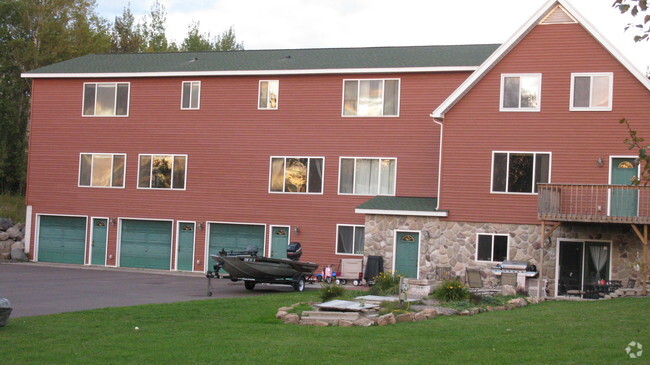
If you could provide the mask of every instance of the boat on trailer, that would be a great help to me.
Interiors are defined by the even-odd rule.
[[[253,290],[257,283],[266,283],[290,285],[297,291],[303,291],[307,278],[311,276],[319,265],[315,263],[298,261],[302,254],[301,243],[292,241],[287,248],[287,259],[257,257],[257,247],[252,246],[241,252],[227,252],[223,250],[217,255],[210,255],[215,262],[214,271],[210,271],[205,275],[208,279],[208,296],[212,295],[211,278],[225,278],[235,281],[243,281],[246,289]],[[229,274],[227,276],[219,273],[222,268]]]

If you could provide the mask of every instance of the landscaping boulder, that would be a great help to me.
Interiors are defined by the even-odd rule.
[[[278,311],[282,311],[287,312],[293,309],[293,306],[288,306],[290,307],[282,307],[278,309]]]
[[[285,322],[283,323],[294,324],[298,324],[300,323],[300,319],[298,315],[299,314],[291,313],[285,316],[283,320]]]
[[[390,313],[377,317],[377,324],[380,326],[382,326],[396,323],[396,321],[395,316],[391,313]]]
[[[368,327],[373,325],[374,323],[375,322],[371,319],[363,317],[362,317],[358,319],[352,323],[356,326]]]
[[[23,234],[19,228],[16,227],[18,226],[14,226],[6,230],[6,233],[10,235],[8,236],[12,239],[16,240],[20,240],[23,238]]]
[[[458,310],[452,308],[444,307],[436,307],[435,310],[437,314],[437,315],[448,316],[456,315],[458,314]]]
[[[417,312],[414,316],[414,320],[417,321],[423,321],[428,319],[428,318],[427,314],[422,311],[421,312]]]
[[[13,221],[9,218],[0,218],[0,231],[5,231],[11,227],[13,226]]]
[[[351,327],[355,324],[353,322],[345,320],[339,320],[338,325],[338,326],[343,327]]]
[[[328,322],[315,320],[300,320],[300,324],[304,325],[308,325],[320,327],[326,327],[330,324]]]
[[[279,319],[283,319],[288,313],[285,311],[279,310],[276,314],[276,318]]]
[[[516,290],[513,286],[509,285],[503,285],[502,291],[502,295],[507,296],[516,295]]]
[[[17,261],[28,261],[28,258],[24,251],[24,241],[20,241],[15,243],[11,246],[11,259]]]
[[[435,318],[437,314],[437,313],[436,309],[432,308],[424,308],[421,312],[425,313],[426,314],[428,319]]]
[[[407,313],[400,314],[395,317],[397,323],[398,322],[413,322],[415,317],[414,313],[409,312]]]
[[[0,327],[4,327],[7,324],[8,320],[13,308],[12,308],[10,303],[8,299],[4,298],[0,298]]]
[[[508,303],[514,307],[522,307],[527,305],[529,303],[523,298],[514,298],[516,299],[509,300]]]
[[[5,241],[9,239],[10,237],[9,238],[9,233],[0,231],[0,241]]]

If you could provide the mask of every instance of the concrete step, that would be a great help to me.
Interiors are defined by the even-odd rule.
[[[338,320],[343,320],[353,322],[360,318],[359,313],[353,312],[339,312],[317,311],[305,311],[302,313],[301,322],[308,324],[314,322],[324,322],[332,324],[338,324]]]

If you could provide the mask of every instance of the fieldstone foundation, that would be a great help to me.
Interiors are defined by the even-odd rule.
[[[546,244],[543,250],[543,263],[540,265],[541,247],[541,225],[527,225],[444,221],[434,217],[375,215],[366,215],[365,228],[365,255],[375,255],[384,256],[384,270],[393,270],[393,256],[396,230],[420,231],[420,245],[419,279],[435,279],[435,272],[437,267],[450,267],[452,276],[464,278],[466,268],[480,268],[485,283],[497,285],[500,279],[492,274],[491,269],[497,263],[476,261],[477,233],[509,235],[508,259],[526,261],[543,271],[542,279],[547,279],[550,295],[554,295],[557,260],[557,243],[561,239],[611,242],[611,280],[622,280],[625,284],[630,278],[639,280],[640,274],[638,270],[642,253],[642,245],[629,224],[587,224],[563,223],[551,236],[551,242]]]

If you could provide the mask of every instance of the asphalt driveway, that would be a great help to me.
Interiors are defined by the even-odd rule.
[[[31,316],[109,307],[129,306],[143,304],[177,302],[215,298],[239,297],[278,292],[288,292],[293,290],[290,286],[268,285],[257,285],[254,291],[245,290],[242,282],[234,283],[228,280],[213,280],[213,297],[206,296],[207,280],[201,273],[177,273],[132,269],[102,268],[31,263],[0,263],[0,296],[9,299],[13,307],[11,317]]]

